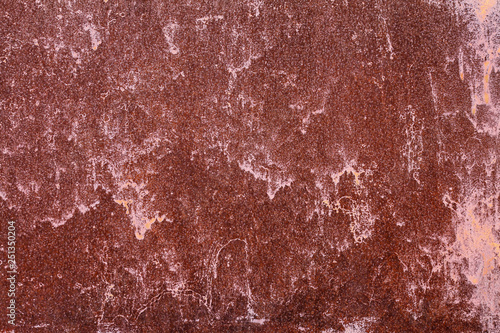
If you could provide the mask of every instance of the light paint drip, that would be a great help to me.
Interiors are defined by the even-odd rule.
[[[126,209],[126,214],[131,216],[132,221],[135,228],[135,235],[138,240],[143,240],[145,235],[146,231],[151,230],[153,223],[158,222],[163,222],[166,218],[166,214],[160,215],[158,211],[153,218],[147,218],[145,211],[141,209],[135,209],[135,206],[133,206],[134,200],[113,200],[118,204],[123,205]],[[137,203],[139,207],[142,207],[141,203]]]
[[[337,186],[340,181],[341,176],[349,174],[352,174],[355,178],[355,185],[358,186],[360,185],[360,181],[359,179],[360,175],[364,173],[366,171],[362,170],[359,170],[359,171],[353,168],[354,167],[350,164],[354,164],[353,162],[345,167],[339,172],[333,173],[330,175],[333,182],[334,182]]]
[[[129,204],[132,204],[133,202],[133,200],[114,200],[117,204],[121,205],[126,208],[126,214],[130,214]]]
[[[252,160],[246,160],[248,161],[238,162],[240,169],[253,175],[254,178],[258,180],[262,180],[268,183],[268,188],[267,192],[268,196],[271,200],[275,197],[276,193],[281,189],[287,186],[291,186],[293,179],[285,176],[284,172],[280,171],[272,171],[265,167],[253,165]]]

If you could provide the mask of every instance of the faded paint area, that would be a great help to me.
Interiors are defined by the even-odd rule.
[[[444,195],[443,203],[453,211],[453,219],[455,226],[455,241],[449,244],[449,253],[445,256],[450,262],[460,265],[462,273],[474,287],[472,302],[483,319],[486,328],[492,331],[498,330],[500,307],[500,248],[500,222],[499,206],[500,194],[499,189],[500,179],[498,173],[499,168],[498,143],[500,131],[500,104],[498,98],[498,90],[493,94],[491,80],[500,66],[498,49],[500,41],[496,37],[500,30],[500,8],[497,0],[468,1],[474,11],[476,19],[468,23],[474,37],[467,48],[469,56],[466,61],[461,50],[459,55],[460,77],[464,81],[464,65],[468,68],[465,80],[470,82],[471,102],[471,111],[472,115],[469,119],[474,128],[474,136],[469,140],[480,140],[481,144],[478,145],[474,152],[466,153],[481,156],[475,160],[464,158],[462,162],[465,170],[456,174],[460,179],[462,190],[452,195]]]
[[[480,311],[489,329],[494,329],[500,312],[500,263],[500,212],[499,208],[500,196],[499,191],[485,198],[485,192],[475,191],[461,203],[456,203],[455,207],[456,239],[449,249],[452,253],[447,259],[457,263],[466,261],[461,271],[475,287],[472,300],[474,304]]]

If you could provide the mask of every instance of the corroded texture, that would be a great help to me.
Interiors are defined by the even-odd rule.
[[[500,10],[496,1],[350,1],[71,1],[6,2],[0,9],[0,215],[2,219],[2,251],[4,258],[8,219],[17,221],[17,259],[19,268],[17,332],[175,332],[216,332],[239,331],[272,332],[500,332],[499,130],[500,126],[499,34]],[[3,317],[0,328],[10,328]]]

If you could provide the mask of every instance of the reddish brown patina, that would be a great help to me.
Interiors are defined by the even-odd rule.
[[[500,274],[499,175],[500,81],[496,70],[500,60],[499,9],[492,1],[267,1],[124,1],[36,1],[6,1],[0,8],[0,201],[2,265],[7,255],[7,221],[16,221],[16,259],[18,266],[16,332],[468,332],[500,332]],[[7,308],[8,281],[2,277],[1,308]],[[12,329],[3,310],[0,329]]]

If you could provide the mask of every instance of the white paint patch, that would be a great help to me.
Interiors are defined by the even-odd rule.
[[[179,50],[178,46],[174,43],[174,39],[176,32],[179,28],[178,24],[174,22],[172,22],[163,27],[162,31],[167,43],[169,47],[169,52],[174,55],[178,54]]]
[[[91,45],[93,50],[97,50],[98,47],[102,42],[101,36],[99,32],[94,25],[90,23],[87,23],[83,25],[84,32],[85,31],[89,32],[91,40]]]
[[[80,65],[81,63],[81,57],[80,53],[73,50],[71,50],[71,54],[74,59],[76,59],[76,64]]]
[[[207,24],[210,22],[223,20],[225,16],[221,15],[210,15],[208,16],[207,16],[199,18],[196,19],[196,26],[197,30],[203,30],[207,28]]]
[[[350,214],[352,219],[349,228],[353,236],[356,243],[361,243],[372,235],[373,226],[375,222],[375,217],[372,213],[369,207],[366,203],[362,203],[354,206]]]
[[[42,220],[42,222],[49,222],[54,227],[58,227],[63,225],[70,219],[74,216],[75,211],[76,210],[72,209],[61,214],[60,217],[49,217]]]
[[[422,159],[423,147],[423,136],[422,138],[423,126],[421,120],[417,119],[415,111],[411,105],[408,105],[407,112],[403,112],[401,119],[405,125],[405,130],[406,142],[402,150],[402,154],[406,162],[407,172],[416,182],[420,184],[419,176],[419,172]],[[435,99],[435,93],[433,90],[433,99]]]
[[[370,324],[376,321],[376,319],[371,317],[367,317],[369,318],[364,318],[354,322],[350,323],[343,323],[343,324],[345,328],[344,333],[367,333],[369,328],[369,324]],[[333,329],[330,329],[322,331],[322,333],[334,333]]]

